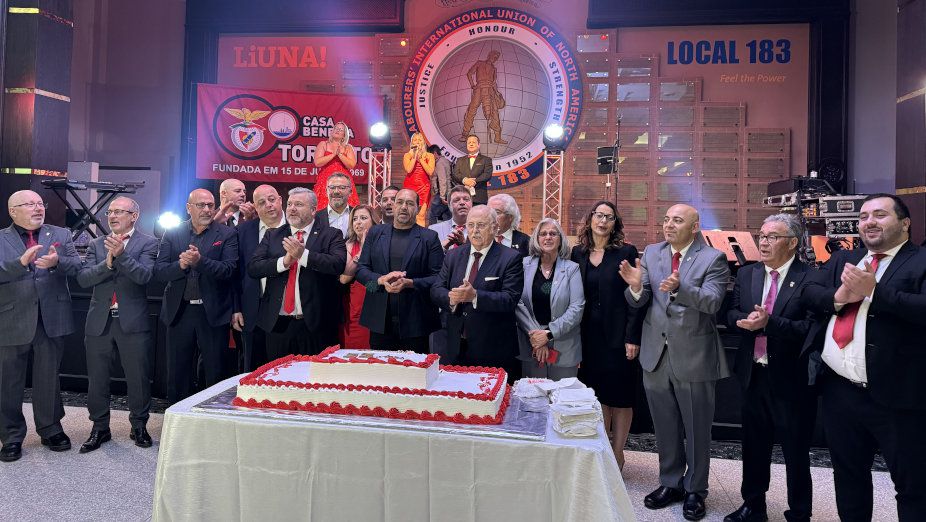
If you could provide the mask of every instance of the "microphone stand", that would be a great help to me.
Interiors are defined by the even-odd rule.
[[[614,176],[614,184],[616,184],[619,178],[619,152],[621,144],[620,130],[622,115],[619,115],[617,121],[616,137],[614,145],[612,146],[611,163],[611,167],[610,171],[607,175],[605,186],[605,200],[617,204],[616,198],[617,196],[615,187],[612,184],[612,176]]]

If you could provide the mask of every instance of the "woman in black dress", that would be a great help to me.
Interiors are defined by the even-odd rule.
[[[594,389],[602,405],[605,428],[611,433],[614,452],[620,467],[624,464],[623,449],[629,433],[637,391],[641,377],[637,356],[639,351],[643,315],[627,304],[624,294],[627,285],[619,275],[619,266],[624,259],[637,266],[638,248],[624,242],[623,225],[614,203],[599,200],[588,212],[580,229],[577,244],[572,250],[571,259],[580,266],[586,302],[581,328],[583,354],[578,376],[581,381]]]

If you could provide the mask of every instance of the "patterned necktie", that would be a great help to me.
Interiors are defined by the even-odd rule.
[[[503,243],[504,235],[500,234],[495,237],[497,243],[501,244]]]
[[[477,251],[472,254],[474,259],[468,276],[468,280],[472,285],[476,281],[479,268],[479,261],[483,253]]]
[[[779,271],[773,270],[768,274],[772,277],[769,289],[763,304],[764,308],[769,315],[772,313],[777,296],[778,289]],[[756,336],[754,347],[754,360],[758,361],[767,355],[767,337],[763,335]]]
[[[299,262],[297,259],[290,267],[286,286],[284,296],[283,310],[285,314],[292,315],[295,310],[295,297]],[[296,234],[297,241],[302,242],[303,231],[297,231]]]
[[[38,244],[35,238],[32,230],[27,230],[28,238],[26,245],[25,245],[27,249],[37,245]]]
[[[837,316],[833,329],[832,336],[837,345],[840,349],[844,349],[853,339],[855,322],[862,301],[845,304],[841,315]],[[870,264],[876,275],[880,260],[887,256],[885,253],[873,254]]]
[[[117,299],[115,289],[111,298],[111,304],[110,308],[115,308],[117,304]],[[127,234],[124,234],[118,238],[124,242],[131,237]]]
[[[672,259],[672,263],[671,268],[672,266],[672,272],[677,272],[679,268],[681,256],[681,252],[677,252],[673,255]]]

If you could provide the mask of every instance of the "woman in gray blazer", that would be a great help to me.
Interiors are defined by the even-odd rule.
[[[529,256],[524,258],[524,287],[516,312],[519,328],[519,356],[524,377],[541,377],[556,380],[577,375],[582,353],[580,327],[585,302],[583,286],[578,264],[568,259],[570,252],[568,241],[559,223],[551,218],[543,218],[535,228],[531,236],[529,246]]]

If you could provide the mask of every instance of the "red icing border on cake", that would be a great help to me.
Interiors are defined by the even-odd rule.
[[[311,362],[331,364],[332,363],[374,364],[385,364],[426,369],[436,362],[439,358],[439,354],[428,354],[423,362],[418,363],[408,360],[401,360],[391,357],[387,357],[383,359],[373,357],[361,359],[355,358],[347,358],[333,357],[332,354],[341,349],[339,345],[335,345],[327,348],[316,356],[308,356],[307,360]]]
[[[367,406],[358,407],[351,405],[343,406],[337,402],[328,404],[302,403],[295,401],[274,403],[268,400],[259,402],[254,399],[245,401],[237,397],[231,403],[236,406],[255,408],[268,408],[330,414],[372,416],[396,419],[454,422],[464,424],[500,424],[504,419],[505,414],[510,403],[511,387],[508,387],[497,414],[493,416],[464,415],[460,413],[450,416],[441,411],[434,412],[407,410],[403,412],[394,407],[388,410],[381,407],[371,408]]]

